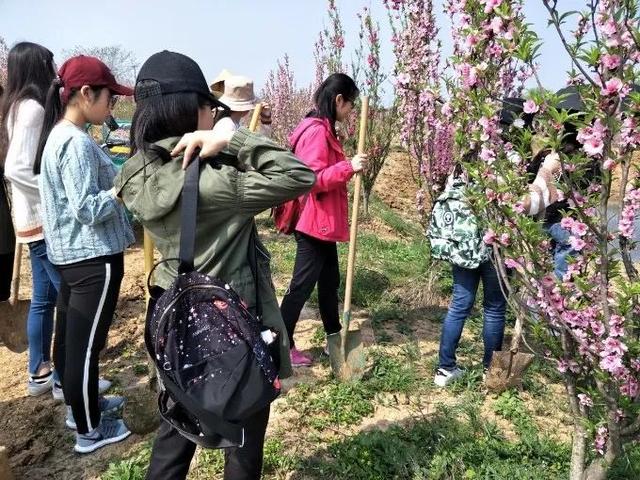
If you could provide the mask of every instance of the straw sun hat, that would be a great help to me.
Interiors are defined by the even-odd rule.
[[[255,96],[252,79],[242,76],[231,76],[224,80],[224,94],[219,99],[219,101],[225,104],[233,111],[248,111],[254,109],[259,99]]]

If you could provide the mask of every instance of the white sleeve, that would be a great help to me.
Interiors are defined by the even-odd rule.
[[[6,125],[9,130],[9,145],[5,161],[5,176],[11,183],[24,190],[38,191],[38,185],[37,176],[32,172],[44,118],[44,108],[35,100],[20,101],[15,117],[15,121],[11,122],[13,113],[9,113],[9,120]]]
[[[227,136],[231,137],[238,129],[236,125],[230,117],[225,117],[216,122],[213,128],[214,132],[226,133],[230,134]]]

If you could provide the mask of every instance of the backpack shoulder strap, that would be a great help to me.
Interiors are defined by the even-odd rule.
[[[181,196],[181,212],[180,216],[181,228],[179,258],[180,258],[179,273],[186,273],[194,271],[195,242],[197,218],[197,212],[199,188],[200,162],[199,156],[191,161],[185,173],[184,184]]]

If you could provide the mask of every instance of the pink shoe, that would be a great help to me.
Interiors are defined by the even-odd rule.
[[[311,366],[312,362],[312,359],[301,352],[295,348],[291,348],[290,351],[290,358],[291,362],[294,367],[305,366]]]

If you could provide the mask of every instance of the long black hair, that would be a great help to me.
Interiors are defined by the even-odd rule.
[[[184,92],[161,95],[145,96],[145,91],[153,91],[158,89],[158,83],[154,80],[143,80],[136,83],[136,109],[133,116],[130,135],[131,149],[131,155],[142,152],[156,151],[165,160],[169,160],[168,152],[155,148],[153,143],[169,137],[180,137],[187,133],[197,130],[199,109],[206,106],[212,107],[210,100],[196,93],[190,92]]]
[[[308,114],[307,117],[325,118],[329,120],[335,135],[335,124],[337,120],[336,103],[336,97],[341,94],[344,100],[354,103],[357,99],[359,95],[359,90],[352,78],[345,74],[341,73],[335,73],[326,78],[318,88],[314,94],[313,100],[314,100],[315,109]]]
[[[56,75],[52,52],[40,45],[29,42],[22,42],[15,45],[9,52],[7,62],[7,80],[5,94],[0,105],[0,117],[4,126],[0,130],[0,163],[4,164],[4,162],[9,145],[8,131],[9,115],[11,110],[12,123],[17,113],[16,109],[12,110],[13,106],[24,100],[33,99],[44,107],[46,92]]]
[[[40,174],[41,168],[42,156],[48,137],[56,123],[61,119],[64,113],[66,105],[63,105],[60,95],[60,88],[64,87],[61,78],[55,77],[51,83],[46,95],[44,119],[33,169],[34,174]],[[90,86],[95,99],[97,98],[102,90],[107,87],[101,86]],[[74,87],[69,90],[69,101],[82,89]]]

